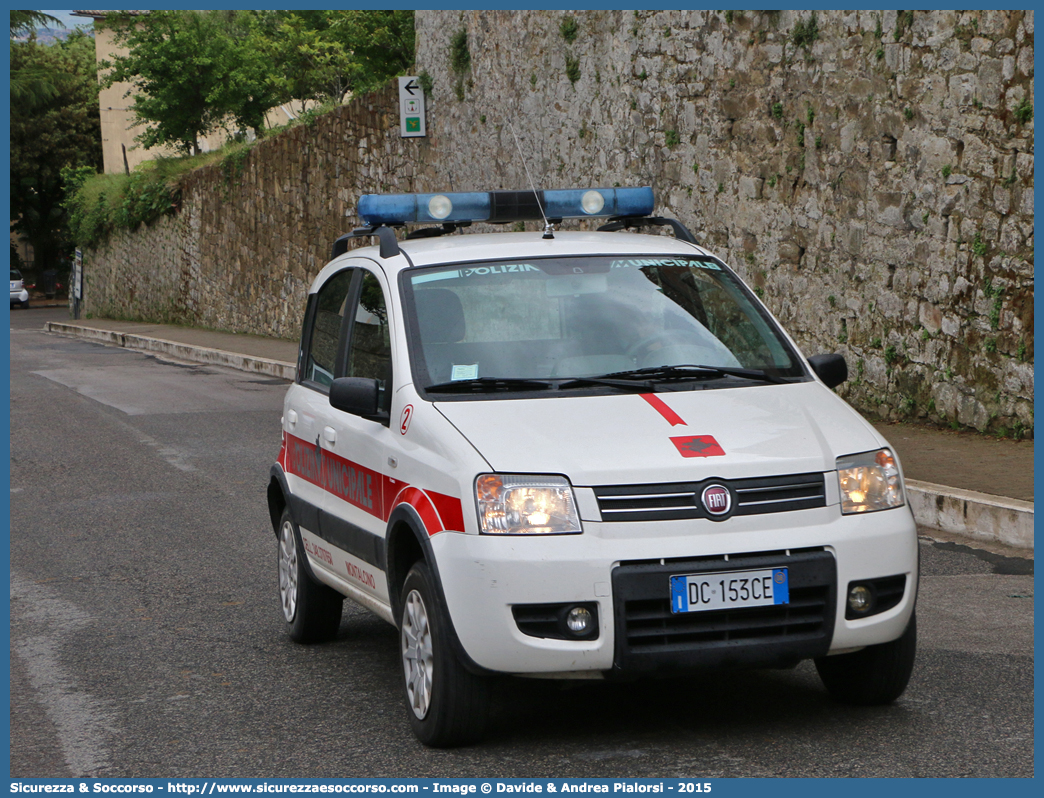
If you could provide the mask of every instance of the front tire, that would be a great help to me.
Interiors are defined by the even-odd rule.
[[[908,626],[901,637],[891,642],[867,647],[860,651],[849,654],[816,658],[815,664],[821,679],[832,698],[840,703],[865,706],[890,704],[904,692],[910,678],[916,657],[916,617],[912,614]]]
[[[307,569],[305,555],[299,534],[287,507],[281,516],[278,546],[279,591],[283,614],[289,637],[295,642],[305,644],[325,642],[334,638],[339,628],[344,598],[331,588],[314,580]]]
[[[400,640],[404,677],[404,691],[411,725],[416,736],[424,744],[431,747],[450,747],[478,741],[484,734],[489,716],[490,696],[489,681],[466,670],[453,650],[450,640],[451,630],[447,614],[437,596],[431,574],[425,562],[417,562],[408,574],[401,593]]]

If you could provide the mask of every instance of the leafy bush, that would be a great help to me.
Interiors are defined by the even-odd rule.
[[[565,56],[566,66],[565,72],[572,85],[575,84],[581,75],[579,62],[579,58],[568,55]]]
[[[560,33],[567,43],[573,43],[576,39],[578,35],[578,24],[576,18],[572,16],[566,16],[560,24]]]
[[[470,69],[471,61],[467,30],[464,27],[453,34],[450,44],[450,64],[452,71],[460,75]]]
[[[1028,98],[1024,98],[1014,110],[1014,116],[1018,122],[1024,124],[1033,119],[1033,108]]]
[[[794,25],[791,31],[791,40],[795,46],[804,48],[806,52],[819,37],[818,22],[816,13],[814,11],[807,20],[798,20]]]

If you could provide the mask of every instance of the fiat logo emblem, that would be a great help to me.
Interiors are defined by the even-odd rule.
[[[710,485],[704,489],[701,495],[701,502],[705,510],[710,514],[716,516],[721,516],[727,514],[731,508],[731,495],[726,487],[719,485]]]

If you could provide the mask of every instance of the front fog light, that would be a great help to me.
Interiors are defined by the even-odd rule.
[[[902,482],[896,460],[890,449],[883,449],[875,451],[837,458],[836,464],[839,482],[842,513],[847,514],[871,512],[900,506],[904,504]]]
[[[860,614],[864,614],[870,610],[873,604],[873,593],[866,585],[855,585],[850,588],[848,599],[848,606],[853,613]]]
[[[582,532],[569,482],[561,476],[485,474],[478,477],[475,484],[480,530],[483,534],[576,534]]]
[[[566,619],[566,623],[570,631],[579,636],[586,634],[589,630],[593,619],[591,612],[584,607],[574,607],[569,612]]]

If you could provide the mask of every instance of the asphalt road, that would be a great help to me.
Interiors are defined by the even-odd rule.
[[[1033,775],[1033,562],[923,540],[919,659],[908,692],[891,708],[855,709],[831,704],[809,663],[788,671],[752,672],[626,685],[508,680],[499,686],[495,729],[485,744],[452,751],[426,750],[411,735],[400,693],[396,634],[390,626],[348,603],[338,639],[324,646],[300,647],[286,639],[276,593],[275,543],[264,504],[268,470],[278,448],[283,383],[215,367],[165,362],[148,355],[40,333],[44,319],[65,317],[64,310],[11,313],[11,775],[15,777],[476,777],[638,777],[917,776],[1028,777]]]

